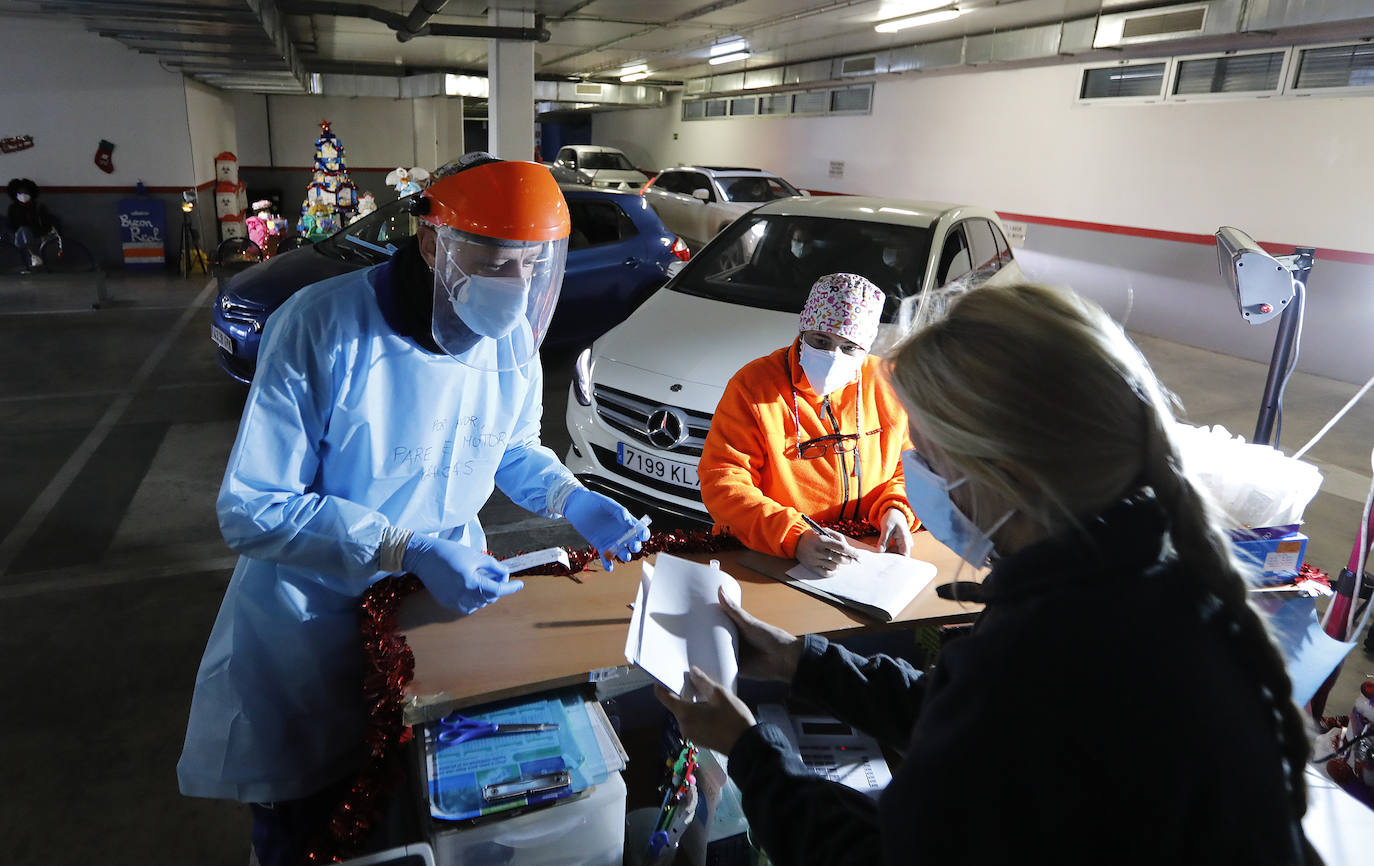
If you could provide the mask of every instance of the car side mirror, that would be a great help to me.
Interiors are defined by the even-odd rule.
[[[799,192],[800,196],[805,197],[810,197],[812,193],[805,189],[801,189],[797,191]]]
[[[704,188],[697,188],[692,193],[693,197],[703,202],[709,201],[710,197],[710,192]]]

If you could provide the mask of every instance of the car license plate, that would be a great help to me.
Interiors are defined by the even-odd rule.
[[[211,325],[210,332],[211,339],[221,348],[230,353],[234,352],[234,343],[231,337],[216,326]]]
[[[617,443],[617,462],[633,472],[690,489],[699,489],[700,485],[696,466],[665,459],[646,453],[622,443]]]

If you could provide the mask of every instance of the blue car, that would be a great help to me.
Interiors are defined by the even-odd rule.
[[[674,274],[690,256],[685,243],[666,229],[647,201],[638,195],[570,186],[561,187],[569,206],[572,228],[563,285],[544,346],[554,348],[589,343],[623,320]],[[415,230],[415,221],[404,198],[381,208],[316,244],[280,254],[243,270],[223,282],[212,312],[211,338],[217,347],[218,363],[231,377],[246,384],[252,380],[263,326],[271,313],[305,285],[385,261]]]

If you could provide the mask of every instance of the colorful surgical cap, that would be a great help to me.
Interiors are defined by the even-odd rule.
[[[842,273],[822,276],[813,285],[800,317],[799,331],[821,331],[847,339],[868,351],[876,338],[884,302],[884,295],[881,289],[862,276]]]

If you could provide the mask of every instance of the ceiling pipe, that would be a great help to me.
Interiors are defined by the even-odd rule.
[[[405,42],[417,36],[481,38],[515,41],[548,42],[552,35],[544,26],[544,15],[535,15],[534,27],[501,27],[485,25],[462,25],[426,23],[437,11],[426,13],[425,4],[442,8],[448,0],[421,0],[408,17],[365,4],[336,2],[306,2],[295,0],[280,4],[281,12],[290,15],[327,15],[370,19],[383,24],[396,33],[398,41]],[[417,30],[410,29],[412,20],[421,22]]]
[[[544,15],[536,13],[533,27],[513,27],[481,25],[428,24],[419,35],[494,39],[510,41],[547,42],[551,39],[551,32],[544,27]],[[398,32],[397,37],[399,41],[407,41],[405,34]]]
[[[447,4],[449,0],[418,0],[405,20],[401,28],[397,29],[396,37],[399,42],[406,42],[417,35],[421,35],[431,18],[438,14]]]

